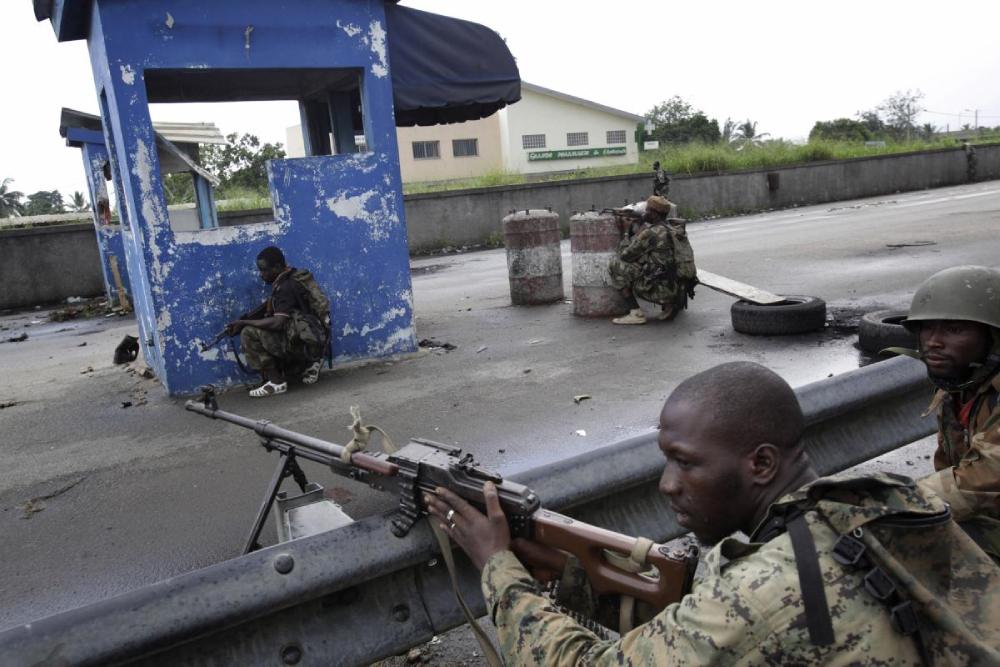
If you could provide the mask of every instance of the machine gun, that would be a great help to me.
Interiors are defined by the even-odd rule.
[[[575,556],[586,571],[593,591],[599,595],[628,595],[646,603],[658,610],[680,599],[690,588],[697,560],[696,552],[675,550],[664,545],[652,544],[643,556],[647,572],[634,572],[612,562],[626,560],[640,540],[581,522],[540,507],[539,497],[527,487],[479,467],[472,455],[455,447],[415,437],[395,453],[352,451],[343,446],[283,428],[265,420],[256,420],[220,410],[212,387],[203,387],[202,399],[186,401],[185,409],[252,430],[260,436],[262,445],[266,450],[279,452],[281,459],[247,542],[244,553],[253,550],[270,507],[284,478],[292,475],[305,493],[307,482],[295,459],[300,458],[326,465],[335,473],[397,495],[399,499],[398,513],[392,522],[391,532],[398,537],[406,536],[418,519],[428,514],[422,497],[437,487],[446,487],[484,512],[483,484],[488,481],[495,483],[513,537],[524,538]],[[548,563],[529,563],[528,566],[551,567]]]

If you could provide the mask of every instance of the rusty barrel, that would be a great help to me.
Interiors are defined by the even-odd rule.
[[[590,211],[574,215],[570,220],[570,232],[572,259],[573,311],[575,315],[583,317],[606,317],[626,314],[629,308],[621,292],[610,284],[609,263],[616,256],[618,243],[621,237],[618,225],[613,215]]]
[[[532,305],[552,303],[564,299],[560,243],[559,215],[545,209],[531,209],[514,212],[503,218],[503,231],[506,250],[512,304],[517,305]]]

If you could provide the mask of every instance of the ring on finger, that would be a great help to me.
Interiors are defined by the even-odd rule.
[[[451,509],[447,512],[446,517],[446,521],[447,521],[453,524],[454,523],[453,518],[455,514],[456,513],[454,509]]]

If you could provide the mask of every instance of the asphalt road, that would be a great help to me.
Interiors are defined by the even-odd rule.
[[[0,439],[0,628],[8,627],[237,555],[275,462],[246,431],[184,412],[181,400],[163,396],[157,383],[111,364],[113,347],[136,326],[130,320],[104,319],[45,324],[40,310],[0,317],[0,341],[27,331],[28,341],[0,344],[0,405]],[[339,442],[348,440],[349,405],[360,405],[367,419],[401,438],[421,436],[465,447],[487,465],[508,471],[530,467],[610,442],[652,427],[663,399],[681,379],[722,361],[749,359],[769,365],[796,386],[859,366],[861,358],[842,325],[813,335],[757,339],[732,332],[729,321],[731,298],[702,288],[688,310],[673,322],[626,328],[573,317],[571,303],[531,308],[510,307],[503,250],[417,259],[413,263],[418,336],[458,345],[451,353],[424,352],[405,359],[352,366],[325,373],[316,387],[293,386],[287,395],[256,401],[235,390],[219,399],[224,408]],[[699,267],[779,293],[815,295],[827,299],[833,323],[849,326],[861,313],[885,307],[905,307],[916,284],[936,270],[961,263],[996,264],[1000,208],[1000,181],[691,224],[689,230]],[[354,517],[389,508],[392,502],[315,467],[306,467]],[[567,296],[570,283],[568,245],[564,244]],[[571,398],[579,393],[593,396],[577,406]],[[275,539],[270,523],[264,540]]]

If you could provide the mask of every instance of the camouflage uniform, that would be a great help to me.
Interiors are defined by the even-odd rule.
[[[646,227],[631,239],[624,239],[619,246],[618,256],[609,263],[609,270],[612,285],[618,289],[630,288],[636,297],[679,310],[685,308],[691,281],[679,275],[675,255],[675,235],[683,233],[683,228],[677,224],[673,234],[667,223],[657,223]]]
[[[603,640],[556,609],[510,550],[495,554],[483,569],[482,585],[489,612],[497,628],[501,651],[509,665],[567,666],[572,665],[813,665],[817,664],[913,666],[923,664],[914,640],[893,631],[888,610],[865,591],[861,572],[848,569],[833,559],[831,551],[838,537],[831,525],[811,510],[804,515],[815,544],[836,640],[826,647],[813,645],[808,634],[795,555],[787,532],[764,543],[744,543],[730,537],[713,548],[706,557],[704,577],[696,581],[690,594],[616,641]],[[959,585],[974,580],[986,585],[997,583],[998,569],[950,522],[949,534],[957,536],[952,549],[950,540],[937,540],[951,551],[952,578],[938,577],[946,585],[963,576]],[[910,484],[898,495],[894,511],[943,511],[941,499],[923,496]],[[982,618],[990,625],[997,619],[998,611],[989,609],[990,601],[966,595],[957,604],[962,619]],[[811,484],[773,504],[768,517],[782,513],[775,509],[802,502]],[[858,514],[832,517],[837,524],[857,518]]]
[[[951,506],[954,519],[1000,564],[1000,373],[981,384],[972,399],[967,428],[961,424],[953,395],[943,390],[936,393],[928,412],[937,409],[938,428],[938,447],[934,456],[935,473],[921,480],[920,484],[945,499]]]
[[[318,317],[312,313],[309,294],[306,289],[295,276],[297,271],[304,274],[311,280],[311,274],[290,267],[278,277],[272,286],[272,294],[265,304],[265,317],[281,314],[286,316],[284,326],[279,330],[267,330],[251,326],[243,327],[241,334],[241,345],[250,367],[257,370],[268,368],[280,368],[302,362],[309,363],[322,358],[326,332]]]

